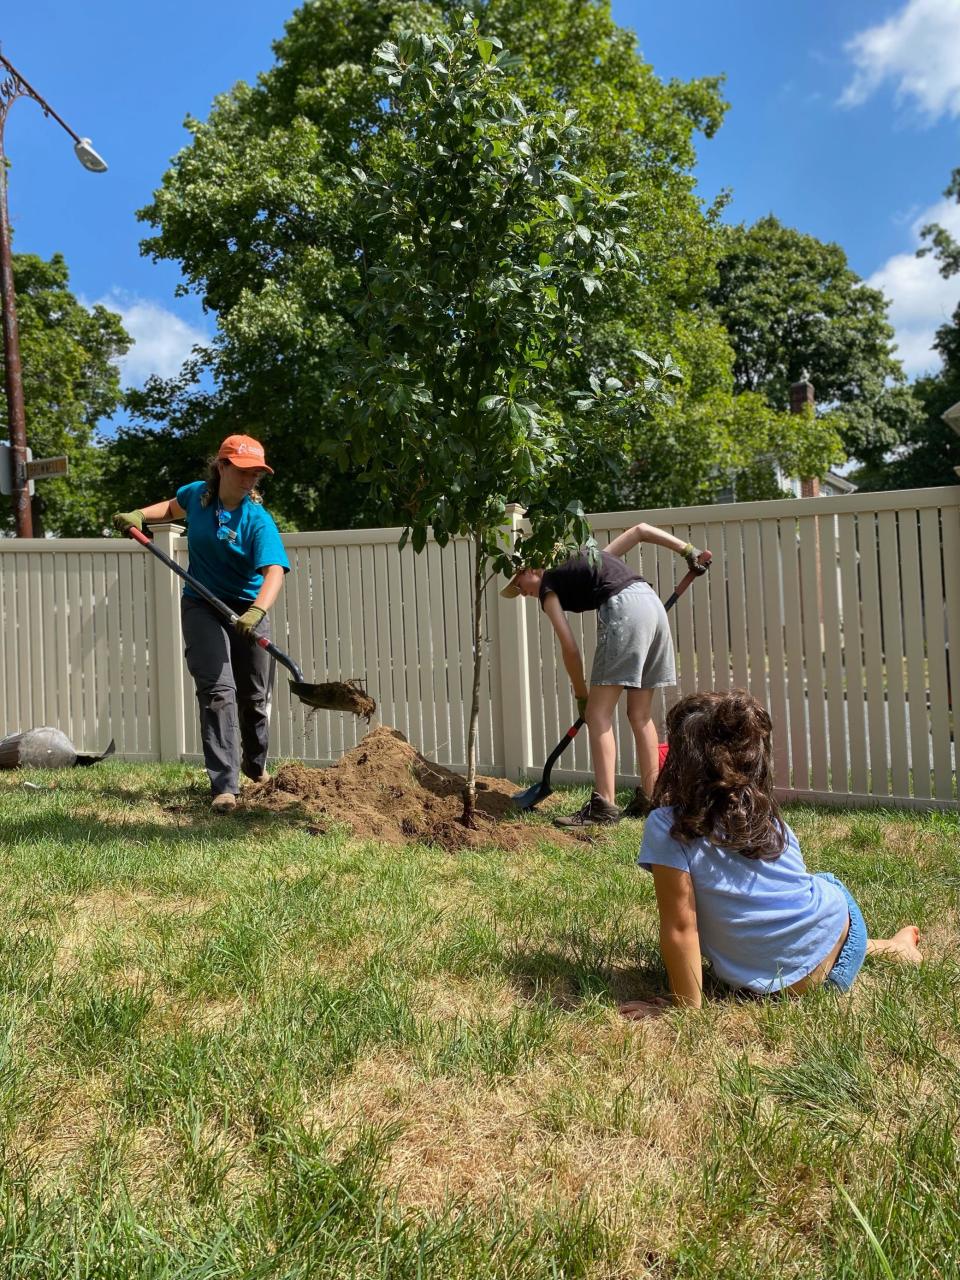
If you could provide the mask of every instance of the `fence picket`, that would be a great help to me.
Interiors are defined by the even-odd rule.
[[[818,527],[815,517],[802,517],[798,522],[799,595],[802,617],[803,664],[806,682],[806,709],[810,740],[808,785],[817,790],[824,790],[828,787],[829,747],[826,726],[824,671],[822,556]],[[828,558],[826,571],[835,574],[835,569]],[[825,551],[832,558],[832,543]]]
[[[960,699],[960,574],[955,570],[960,561],[960,504],[949,506],[945,504],[942,513],[942,540],[944,575],[944,607],[946,640],[949,647],[948,660],[948,684],[951,722],[954,744],[959,740],[957,706]],[[956,762],[954,765],[949,800],[957,798],[957,781]]]
[[[809,603],[801,598],[799,566],[799,539],[795,519],[788,519],[779,523],[781,578],[783,609],[783,629],[786,658],[786,694],[789,713],[792,784],[794,789],[807,790],[810,786],[808,739],[809,724],[805,658],[803,650],[803,610],[808,609],[815,619],[820,615],[817,596]]]
[[[906,691],[904,677],[904,654],[902,628],[902,604],[897,519],[895,510],[879,513],[878,524],[880,555],[881,614],[886,676],[886,711],[888,726],[893,794],[910,795],[910,768],[906,724]]]
[[[766,642],[765,664],[767,669],[768,697],[767,705],[773,724],[773,748],[775,775],[781,785],[791,786],[791,725],[788,717],[786,679],[779,675],[786,672],[783,626],[783,589],[781,552],[778,523],[765,521],[760,528],[760,540],[763,588],[762,592]]]
[[[764,626],[762,566],[761,561],[761,527],[759,521],[749,521],[743,525],[744,572],[746,618],[746,633],[748,656],[748,687],[753,696],[768,709],[770,704],[768,690],[766,644]]]
[[[898,524],[902,595],[902,608],[907,707],[909,714],[909,737],[913,796],[930,798],[931,786],[929,748],[929,722],[927,708],[927,687],[924,657],[923,611],[921,599],[921,573],[916,512],[900,512]]]
[[[880,545],[875,516],[871,513],[861,513],[856,518],[857,536],[859,547],[859,610],[862,619],[866,709],[870,767],[870,789],[875,794],[883,796],[891,794],[888,742],[881,598]]]
[[[938,607],[940,601],[945,599],[942,562],[941,513],[935,508],[920,511],[920,536],[924,601],[931,601],[931,607],[923,609],[925,651],[928,673],[929,701],[934,781],[934,795],[941,796],[950,794],[953,776],[950,754],[950,715],[947,670],[948,654],[946,644],[946,609]]]
[[[843,657],[843,641],[840,598],[838,533],[835,514],[815,518],[821,556],[823,607],[823,638],[827,727],[829,738],[829,772],[821,789],[845,792],[850,788],[847,747],[847,712]],[[814,785],[819,785],[815,772]]]
[[[719,572],[715,576],[711,569],[702,585],[708,595],[709,605],[709,628],[710,644],[709,667],[706,673],[710,688],[717,690],[731,689],[731,655],[728,626],[726,581],[724,576],[725,548],[723,525],[710,523],[705,526],[705,547],[711,551]]]

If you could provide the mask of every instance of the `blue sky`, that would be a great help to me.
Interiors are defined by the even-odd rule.
[[[918,227],[935,216],[960,233],[960,210],[940,199],[952,170],[960,161],[960,0],[672,0],[613,0],[616,20],[634,30],[645,56],[663,78],[725,74],[730,111],[717,137],[701,143],[697,176],[706,199],[725,187],[734,193],[727,217],[749,222],[766,213],[844,247],[854,269],[890,296],[902,357],[911,375],[937,366],[929,347],[933,332],[960,300],[960,281],[942,282],[930,260],[915,259]],[[34,0],[0,16],[0,48],[79,134],[89,135],[111,167],[106,175],[89,175],[75,162],[69,139],[29,101],[14,104],[6,127],[11,213],[18,251],[65,253],[75,291],[88,301],[104,300],[121,312],[137,343],[124,368],[126,380],[140,383],[149,372],[170,373],[213,325],[194,298],[175,299],[176,267],[141,258],[137,245],[145,230],[133,217],[158,184],[170,158],[188,140],[181,123],[188,113],[205,119],[213,97],[272,64],[272,47],[293,7],[289,0],[167,0],[160,8],[118,0]]]

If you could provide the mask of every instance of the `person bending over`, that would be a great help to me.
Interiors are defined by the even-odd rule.
[[[883,955],[898,963],[920,964],[918,927],[907,924],[888,939],[870,939],[861,910],[845,885],[829,872],[808,873],[796,836],[782,818],[773,795],[770,719],[765,709],[746,691],[690,694],[674,705],[667,717],[669,751],[653,797],[658,805],[647,818],[637,862],[653,874],[660,924],[660,946],[674,1005],[700,1008],[703,996],[702,956],[709,960],[715,975],[729,987],[758,994],[801,993],[825,983],[839,991],[849,991],[867,955]],[[621,1013],[635,1019],[653,1016],[671,1003],[664,998],[621,1004]]]
[[[695,547],[654,526],[640,522],[616,538],[601,552],[582,551],[551,569],[521,567],[500,594],[508,599],[520,596],[537,597],[558,638],[564,665],[570,678],[579,713],[586,721],[595,776],[594,790],[589,801],[577,813],[554,820],[557,826],[611,825],[623,816],[638,817],[647,812],[659,769],[658,738],[651,716],[654,689],[676,683],[673,643],[665,610],[653,589],[620,558],[641,542],[651,542],[683,555],[694,572],[706,572]],[[627,692],[627,715],[635,740],[641,785],[622,815],[615,803],[616,745],[613,724],[616,706],[625,688]],[[597,610],[597,645],[588,690],[580,651],[565,614]]]
[[[199,708],[203,752],[215,812],[226,813],[234,808],[241,771],[255,781],[265,780],[269,742],[269,700],[275,666],[273,658],[253,640],[271,634],[267,613],[278,597],[289,562],[273,517],[263,508],[256,484],[273,470],[266,464],[263,445],[248,436],[228,436],[210,462],[207,478],[180,486],[174,498],[112,516],[114,525],[119,531],[186,517],[190,574],[240,616],[236,630],[186,583],[181,600],[181,615],[187,665],[195,684]]]

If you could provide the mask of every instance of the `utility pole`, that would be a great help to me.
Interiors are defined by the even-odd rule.
[[[4,130],[10,105],[19,98],[28,97],[37,102],[46,116],[51,117],[73,138],[75,154],[83,166],[91,172],[105,172],[107,165],[91,146],[89,139],[79,137],[0,53],[0,304],[2,308],[2,324],[4,371],[9,439],[11,450],[12,491],[16,536],[30,538],[33,532],[29,487],[26,471],[27,449],[22,374],[13,272],[11,238],[7,192],[7,164],[4,148]]]

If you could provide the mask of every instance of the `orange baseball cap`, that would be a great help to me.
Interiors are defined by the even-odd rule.
[[[267,465],[263,445],[251,437],[237,434],[229,436],[222,442],[217,455],[218,460],[226,460],[238,468],[264,470],[270,474],[274,474],[273,469]]]

